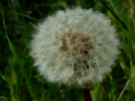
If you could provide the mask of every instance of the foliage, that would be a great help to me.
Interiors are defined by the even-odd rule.
[[[85,9],[92,8],[101,12],[105,14],[108,18],[112,20],[112,24],[115,25],[121,42],[120,49],[120,54],[115,66],[113,66],[113,69],[110,75],[105,77],[104,81],[98,84],[94,84],[94,88],[91,92],[92,97],[93,101],[135,101],[135,1],[133,0],[54,0],[39,0],[0,0],[0,101],[32,101],[83,101],[83,96],[81,88],[71,87],[64,85],[60,86],[56,84],[52,84],[48,82],[39,75],[36,69],[33,65],[33,61],[29,55],[29,50],[28,46],[30,42],[32,34],[34,30],[34,26],[39,22],[43,20],[45,17],[54,13],[60,9],[73,8],[77,6],[80,6]]]

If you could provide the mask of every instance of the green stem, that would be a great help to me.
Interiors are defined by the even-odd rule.
[[[131,79],[129,79],[126,83],[124,87],[119,96],[117,101],[121,101],[120,100],[124,93],[126,89],[131,81]]]
[[[110,8],[105,0],[100,0],[101,4],[105,6],[112,14],[120,23],[127,31],[128,29],[127,25],[123,22],[123,20],[118,16],[119,15],[115,13],[115,11]]]

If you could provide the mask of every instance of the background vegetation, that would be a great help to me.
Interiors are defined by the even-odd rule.
[[[56,12],[57,10],[69,8],[73,8],[77,6],[80,6],[85,9],[92,8],[101,12],[105,14],[108,18],[112,20],[112,24],[115,25],[121,42],[120,49],[120,54],[115,66],[114,65],[112,71],[109,76],[105,77],[104,81],[99,84],[95,84],[94,87],[95,87],[91,93],[93,101],[135,101],[135,0],[45,0],[47,1],[41,0],[0,0],[0,101],[84,101],[82,92],[81,88],[69,87],[65,85],[60,86],[56,84],[52,84],[48,82],[40,76],[35,67],[33,67],[33,61],[29,55],[29,50],[28,46],[31,39],[31,36],[34,30],[34,26],[41,21],[46,17]]]

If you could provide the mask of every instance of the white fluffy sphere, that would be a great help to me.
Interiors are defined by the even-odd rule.
[[[91,82],[98,82],[102,80],[105,74],[107,74],[111,71],[111,67],[116,59],[119,52],[118,51],[119,41],[117,37],[115,28],[111,24],[110,20],[109,20],[102,14],[98,12],[95,12],[91,9],[83,9],[79,7],[78,7],[74,9],[67,9],[64,11],[59,11],[54,15],[48,17],[41,23],[37,26],[37,30],[35,34],[33,36],[30,46],[31,49],[30,54],[34,59],[35,61],[35,66],[37,66],[38,70],[42,76],[48,80],[48,81],[52,82],[56,82],[60,84],[62,83],[72,85],[79,85],[83,87],[86,83]]]

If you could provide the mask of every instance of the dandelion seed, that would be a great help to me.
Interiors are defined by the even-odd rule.
[[[62,83],[72,85],[78,85],[84,87],[86,83],[93,82],[97,82],[102,81],[104,75],[109,73],[111,71],[111,67],[116,59],[119,52],[118,51],[119,41],[116,35],[115,27],[111,25],[110,20],[109,20],[102,14],[98,12],[95,12],[91,9],[85,10],[78,7],[79,8],[71,9],[67,9],[64,11],[59,11],[54,15],[48,17],[41,23],[37,26],[37,30],[36,34],[33,35],[33,38],[30,45],[31,49],[30,55],[34,58],[35,62],[35,66],[37,66],[38,70],[42,76],[48,80],[48,81],[52,82],[56,82],[60,84]]]

